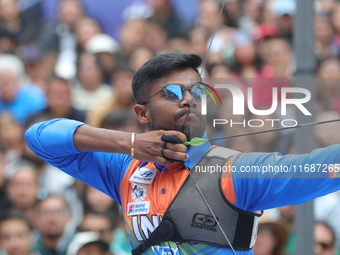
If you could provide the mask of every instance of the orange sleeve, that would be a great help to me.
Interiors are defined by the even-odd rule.
[[[229,202],[233,204],[237,202],[236,197],[234,186],[233,183],[232,172],[230,172],[226,171],[228,172],[223,172],[222,175],[221,183],[222,191],[225,197]],[[227,166],[227,169],[230,169],[232,165],[234,160],[239,154],[232,156],[227,162],[225,165]]]

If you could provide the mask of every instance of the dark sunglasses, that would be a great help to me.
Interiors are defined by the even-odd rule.
[[[166,86],[151,96],[145,101],[140,105],[145,105],[150,99],[159,93],[163,91],[164,91],[165,95],[166,95],[167,99],[173,102],[178,102],[182,101],[185,95],[185,91],[188,90],[192,96],[196,101],[201,102],[201,95],[210,93],[210,89],[206,86],[202,84],[197,83],[190,88],[185,88],[181,85],[177,84],[171,84]]]
[[[323,250],[329,250],[329,249],[333,248],[333,244],[326,243],[322,242],[316,242],[316,245],[320,245]]]

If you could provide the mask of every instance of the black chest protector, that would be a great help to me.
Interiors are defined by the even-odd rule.
[[[224,164],[232,157],[240,152],[222,147],[216,147],[208,152],[191,171],[191,175],[188,176],[183,185],[167,209],[160,224],[152,233],[146,241],[132,251],[133,255],[141,254],[150,247],[165,241],[200,243],[225,248],[231,248],[223,233],[225,233],[232,247],[237,250],[250,250],[253,246],[256,240],[258,219],[261,214],[252,213],[241,210],[230,203],[224,196],[221,186],[221,178],[223,171],[228,171]],[[210,210],[202,196],[200,190],[207,200]],[[197,188],[192,178],[196,181],[200,191]],[[215,218],[211,212],[214,212]],[[214,169],[215,173],[211,173]],[[223,230],[221,232],[220,225]],[[219,224],[215,221],[218,220]]]

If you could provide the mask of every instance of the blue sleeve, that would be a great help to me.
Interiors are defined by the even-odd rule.
[[[337,144],[324,148],[317,149],[308,154],[295,154],[283,156],[277,153],[254,153],[242,154],[236,158],[233,165],[236,171],[233,175],[233,179],[236,198],[236,206],[244,210],[249,211],[265,210],[271,208],[303,203],[311,200],[317,197],[322,196],[340,189],[340,178],[329,178],[328,173],[328,166],[333,163],[338,169],[340,166],[340,145]],[[240,172],[241,168],[245,171],[245,169],[253,169],[254,172]]]
[[[37,123],[27,130],[25,134],[26,141],[29,148],[44,160],[54,166],[77,179],[105,193],[121,204],[119,191],[120,183],[128,167],[131,162],[131,158],[127,155],[122,154],[98,152],[79,152],[75,147],[73,141],[73,135],[76,129],[85,123],[72,120],[62,119],[54,119],[45,122]]]

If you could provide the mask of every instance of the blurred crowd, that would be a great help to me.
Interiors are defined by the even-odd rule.
[[[220,16],[220,10],[224,0],[199,0],[183,2],[181,6],[182,10],[175,9],[171,0],[131,0],[119,18],[121,22],[116,38],[106,30],[108,25],[90,15],[82,0],[59,0],[55,9],[55,20],[47,22],[43,17],[43,0],[0,0],[0,255],[59,255],[110,254],[121,255],[130,254],[130,248],[124,230],[124,223],[119,205],[106,195],[74,179],[42,161],[27,148],[23,134],[34,123],[54,118],[68,118],[85,122],[92,126],[129,132],[144,132],[145,128],[139,124],[133,113],[134,100],[132,95],[131,82],[135,71],[149,59],[164,52],[197,53],[207,60],[201,71],[203,79],[224,79],[244,91],[252,87],[253,106],[257,109],[269,109],[272,104],[272,89],[292,86],[295,69],[294,38],[293,28],[296,9],[294,0],[227,0]],[[340,118],[340,87],[337,80],[340,76],[340,0],[315,0],[315,16],[314,20],[316,67],[314,71],[316,92],[314,116],[317,121],[321,121]],[[294,206],[273,209],[261,219],[255,255],[273,255],[294,254],[295,248],[294,223]],[[340,193],[335,193],[315,200],[315,251],[317,255],[328,255],[337,254],[340,237],[340,222],[335,220],[340,210]],[[293,132],[274,132],[222,141],[218,144],[247,152],[256,151],[269,152],[278,151],[284,154],[294,152]],[[230,93],[222,92],[223,107],[211,112],[207,119],[217,118],[241,122],[251,119],[263,120],[264,125],[256,127],[238,125],[234,126],[227,125],[208,131],[210,136],[230,135],[279,127],[277,122],[266,122],[265,119],[288,119],[276,111],[269,116],[258,116],[248,113],[241,117],[232,115],[232,101]],[[319,147],[340,143],[339,122],[315,127],[315,136]],[[193,21],[183,18],[183,13],[190,12],[189,3],[195,6]],[[96,0],[98,15],[107,7]],[[288,117],[293,118],[295,113],[289,110]]]

